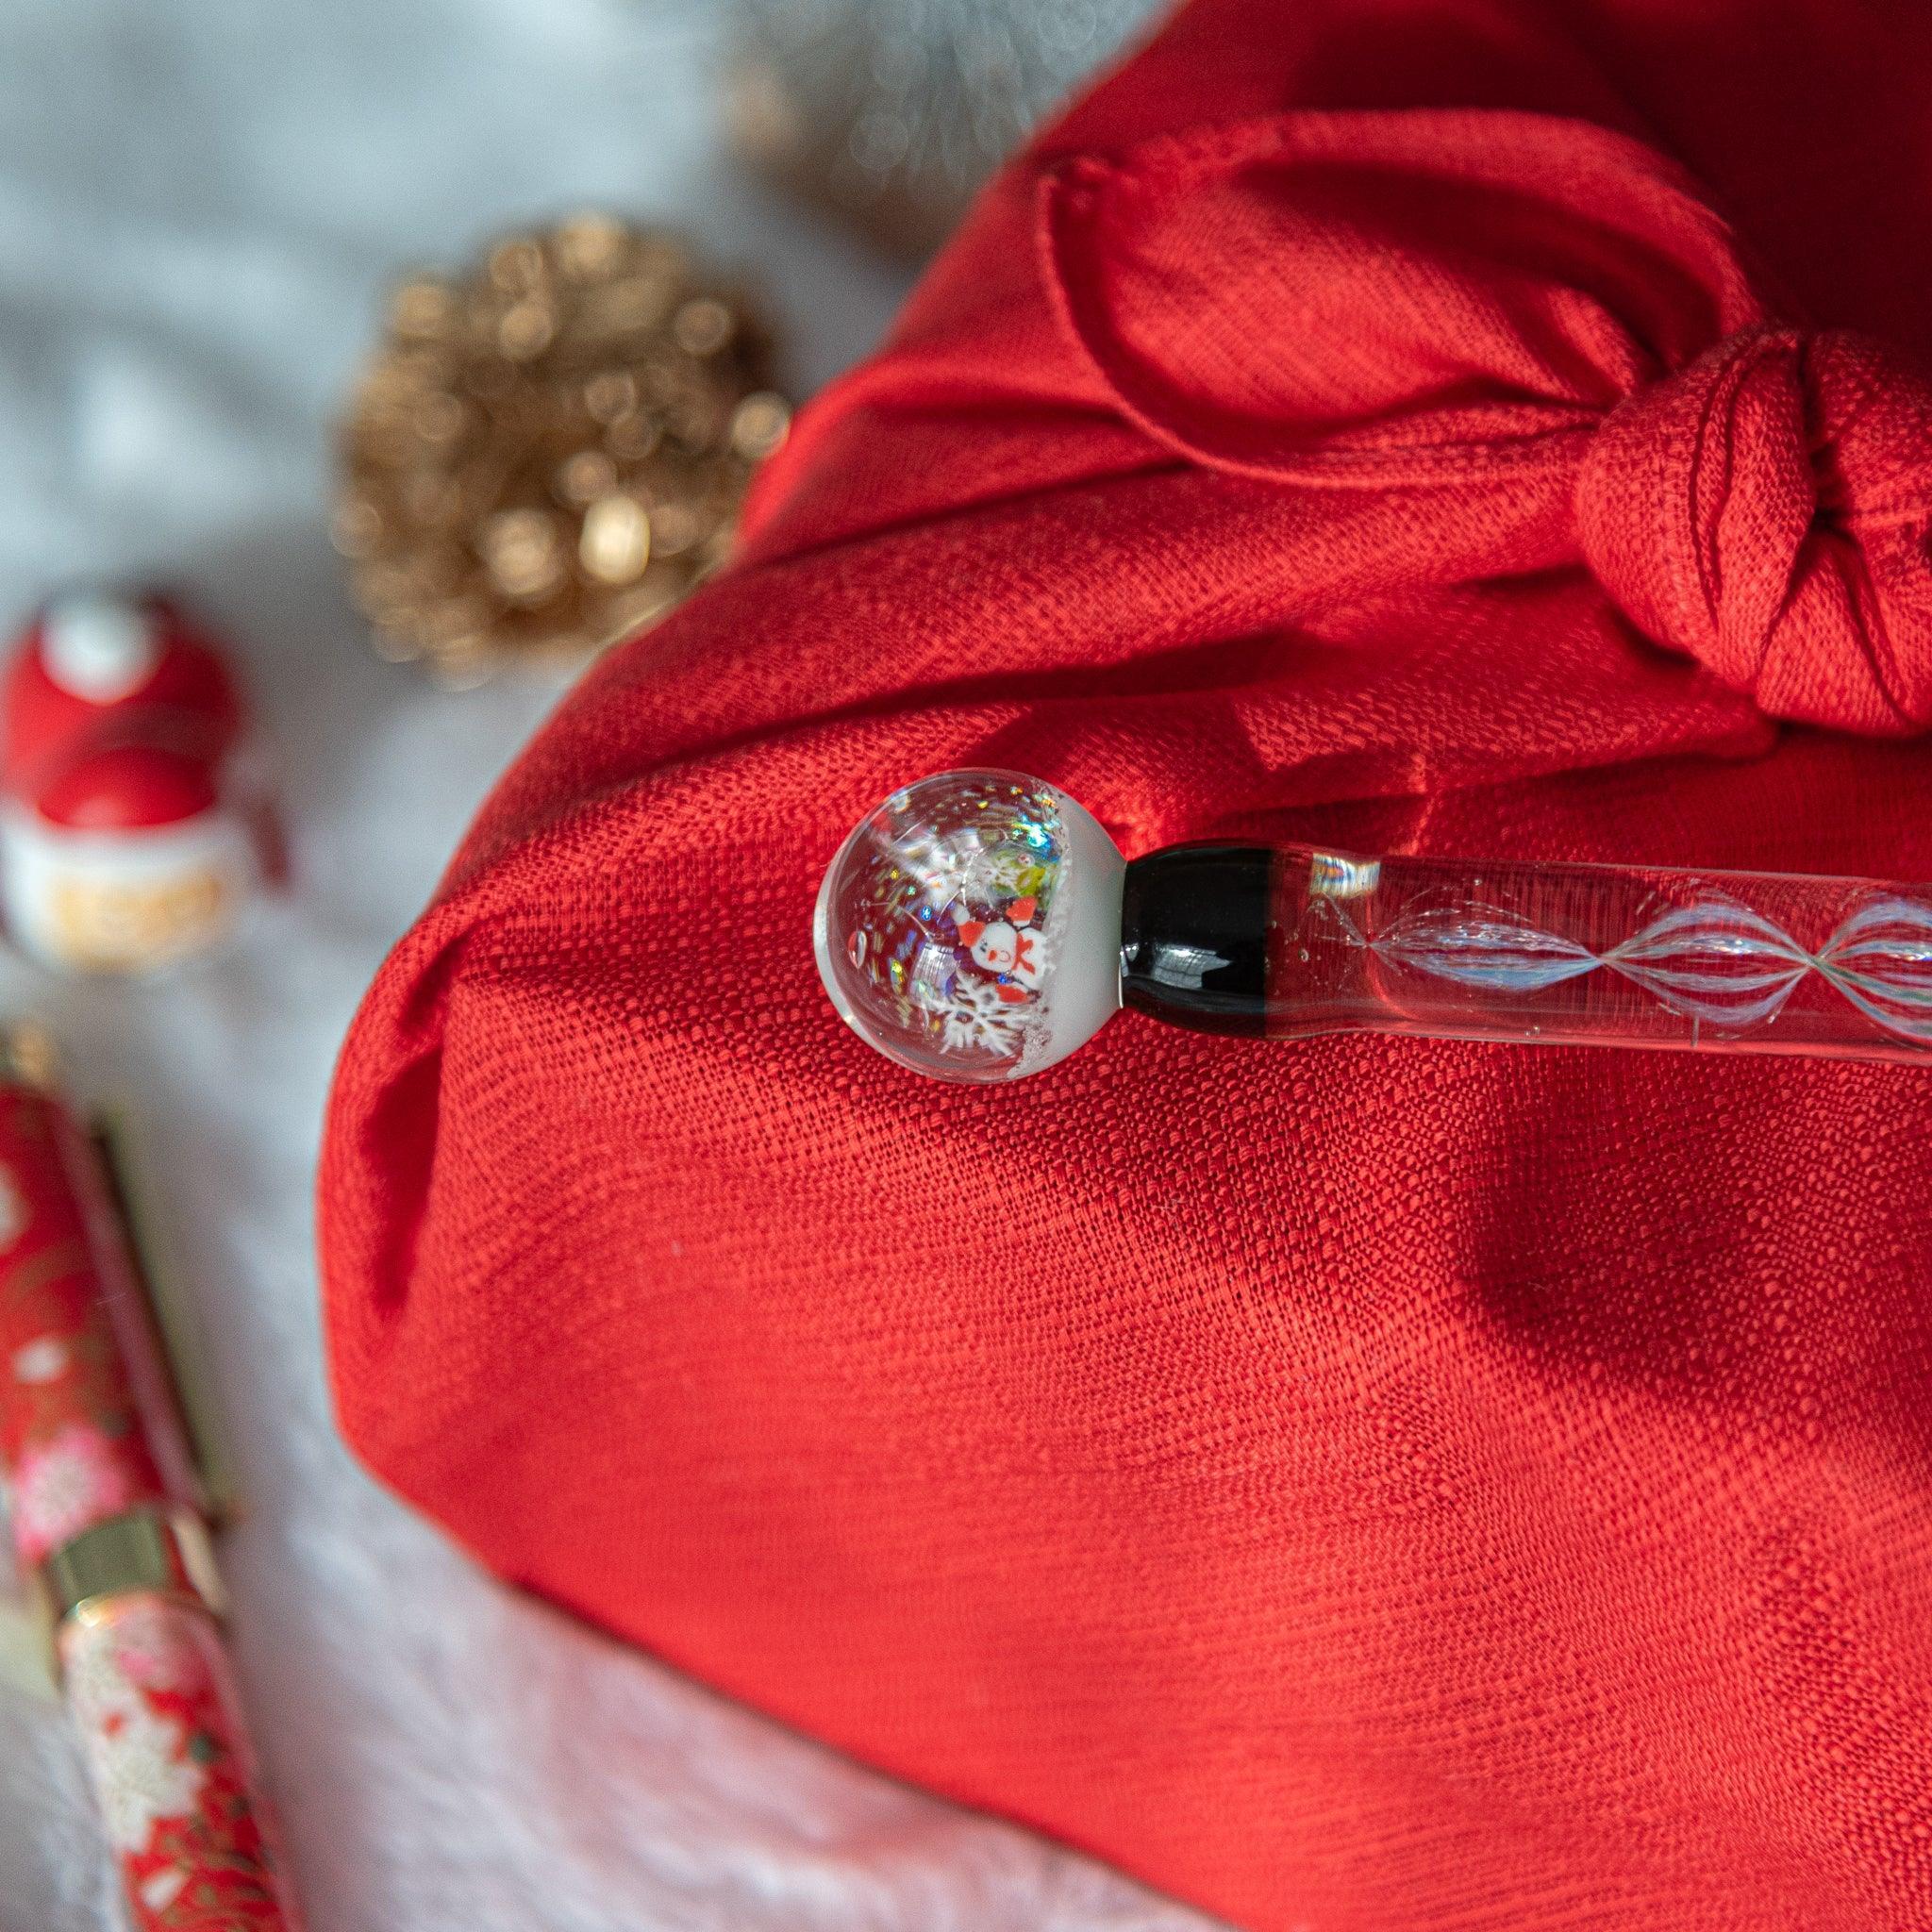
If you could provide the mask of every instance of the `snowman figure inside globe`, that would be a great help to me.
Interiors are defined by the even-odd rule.
[[[1011,902],[1005,909],[1005,917],[994,921],[960,920],[957,927],[961,944],[966,946],[974,963],[997,977],[997,997],[1008,1004],[1024,1004],[1041,986],[1041,964],[1037,932],[1031,928],[1038,909],[1038,900],[1030,896]]]

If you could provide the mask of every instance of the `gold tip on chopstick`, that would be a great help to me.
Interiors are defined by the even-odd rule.
[[[187,1509],[142,1508],[100,1523],[50,1554],[41,1564],[40,1581],[53,1622],[58,1624],[70,1617],[88,1617],[97,1606],[131,1595],[156,1594],[221,1614],[224,1602],[208,1531]]]

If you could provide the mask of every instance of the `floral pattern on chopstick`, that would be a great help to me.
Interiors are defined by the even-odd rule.
[[[167,1501],[167,1488],[142,1424],[126,1365],[127,1350],[109,1318],[97,1245],[71,1166],[85,1145],[53,1101],[37,1092],[0,1090],[0,1464],[8,1481],[13,1539],[22,1561],[28,1568],[80,1533],[132,1507]]]
[[[63,1623],[58,1639],[63,1686],[135,1932],[282,1932],[299,1923],[277,1870],[220,1630],[207,1609],[158,1594],[136,1593],[95,1604]],[[93,1224],[85,1166],[92,1153],[57,1101],[36,1091],[0,1087],[0,1467],[8,1477],[12,1539],[27,1569],[83,1533],[131,1510],[174,1502],[151,1444],[173,1419],[142,1417],[128,1364],[142,1337],[117,1332],[108,1300],[129,1287],[103,1273],[118,1264],[114,1230]]]
[[[250,1789],[254,1774],[220,1637],[208,1612],[158,1596],[132,1596],[62,1628],[60,1649],[63,1676],[94,1796],[123,1878],[136,1932],[268,1932],[294,1924]]]

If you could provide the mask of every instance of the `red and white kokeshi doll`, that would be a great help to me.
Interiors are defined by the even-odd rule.
[[[233,768],[243,720],[235,684],[214,645],[160,599],[90,592],[57,599],[24,638],[7,675],[4,730],[0,730],[0,892],[11,936],[24,950],[49,966],[80,971],[144,972],[206,949],[226,936],[262,868],[246,802],[237,797]]]

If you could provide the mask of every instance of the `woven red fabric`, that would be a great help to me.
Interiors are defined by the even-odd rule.
[[[1000,180],[916,295],[887,350],[816,403],[762,481],[741,561],[668,623],[603,663],[512,771],[357,1021],[335,1093],[321,1188],[329,1327],[343,1426],[372,1465],[500,1571],[874,1763],[1042,1826],[1252,1927],[1344,1932],[1889,1932],[1932,1925],[1932,1140],[1924,1075],[1878,1067],[1340,1039],[1297,1046],[1215,1042],[1124,1017],[1061,1069],[1005,1091],[921,1083],[845,1034],[815,984],[808,929],[817,877],[848,826],[899,782],[958,764],[1017,766],[1066,786],[1133,852],[1193,835],[1316,836],[1353,846],[1932,876],[1932,445],[1923,358],[1932,340],[1932,16],[1920,0],[1199,0]]]

